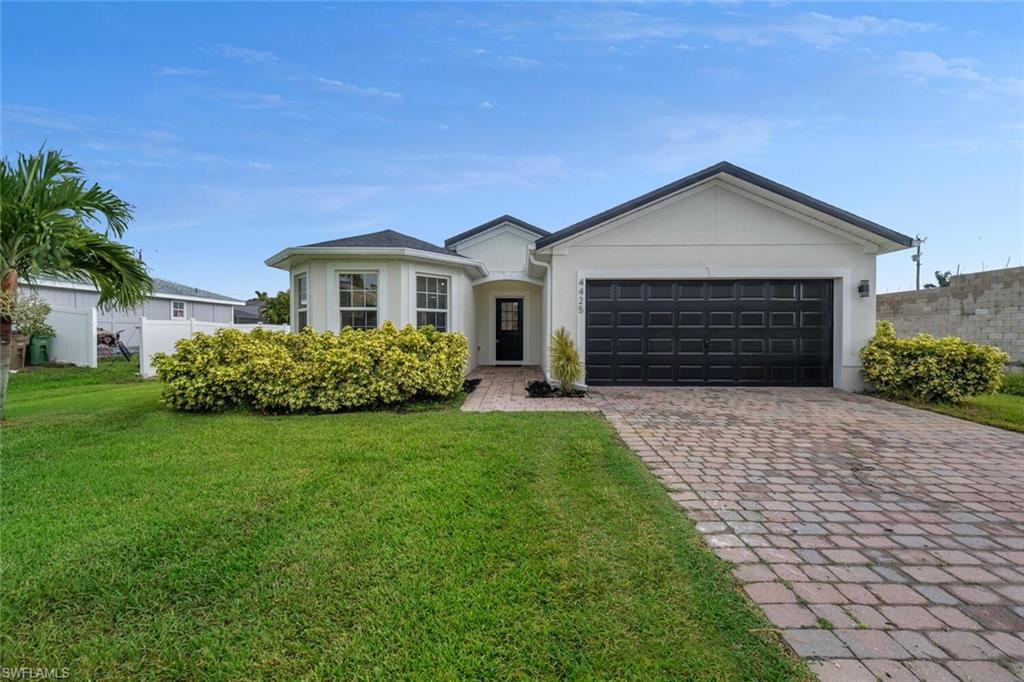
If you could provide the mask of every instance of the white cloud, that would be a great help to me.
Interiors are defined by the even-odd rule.
[[[674,17],[657,15],[628,10],[609,10],[600,12],[576,12],[563,15],[562,20],[569,27],[563,37],[609,42],[644,41],[678,39],[688,35],[709,35],[722,42],[761,46],[773,44],[786,40],[794,40],[818,47],[830,47],[860,37],[886,35],[898,36],[937,29],[938,25],[892,18],[886,19],[868,15],[841,17],[815,12],[805,12],[786,18],[764,22],[747,22],[738,17],[729,23],[711,25],[687,24]],[[676,45],[677,49],[689,49],[689,45],[683,43]]]
[[[245,47],[221,44],[209,50],[213,53],[225,58],[254,64],[276,62],[278,59],[277,55],[270,51],[266,51]]]
[[[489,100],[483,100],[478,104],[478,108],[487,110],[488,109],[494,109],[496,105]]]
[[[274,169],[273,164],[264,162],[254,161],[249,161],[248,164],[249,167],[257,170],[269,171]]]
[[[716,26],[706,30],[710,35],[724,42],[743,43],[752,46],[762,46],[776,43],[784,39],[793,39],[818,47],[827,48],[859,37],[889,35],[899,36],[938,29],[937,24],[908,21],[894,18],[886,19],[868,15],[860,15],[852,17],[839,17],[816,12],[808,12],[799,14],[786,20],[759,24],[742,24],[736,23]]]
[[[315,80],[326,90],[349,93],[367,97],[376,97],[388,99],[398,100],[402,99],[402,95],[396,92],[384,90],[376,87],[371,86],[367,87],[354,85],[343,81],[318,76]]]
[[[155,75],[168,77],[193,76],[208,75],[210,71],[202,69],[187,67],[179,67],[163,66],[155,72]]]
[[[484,48],[472,48],[469,53],[497,66],[522,69],[525,68],[532,68],[541,66],[543,62],[537,59],[515,55],[505,55],[495,54]]]
[[[500,65],[516,68],[532,68],[541,66],[542,62],[536,59],[518,56],[499,56],[495,57],[495,61]]]
[[[397,186],[432,193],[451,193],[481,187],[531,186],[541,180],[564,175],[566,165],[560,157],[552,155],[529,155],[514,157],[473,154],[459,154],[449,155],[441,154],[403,159],[403,170],[413,169],[412,177]]]
[[[673,19],[634,11],[617,9],[598,12],[574,12],[563,15],[562,19],[569,28],[565,37],[606,42],[622,42],[680,37],[693,29]]]
[[[897,54],[895,69],[898,73],[914,82],[922,84],[932,80],[961,81],[967,88],[967,93],[973,95],[992,94],[1014,96],[1024,96],[1024,79],[1013,77],[992,77],[981,73],[978,69],[979,64],[977,60],[965,58],[945,58],[933,52],[925,51],[902,51]]]
[[[800,125],[800,121],[780,121],[736,115],[703,115],[675,118],[663,118],[650,121],[643,126],[644,138],[633,145],[642,149],[646,147],[650,150],[639,155],[637,161],[646,166],[669,172],[679,172],[698,164],[704,164],[750,156],[762,152],[770,146],[781,132]]]
[[[82,122],[76,117],[49,109],[39,107],[25,106],[13,104],[5,104],[2,110],[2,117],[5,124],[16,123],[43,129],[64,131],[66,132],[82,130]]]
[[[279,94],[249,91],[212,89],[202,90],[211,98],[228,103],[238,108],[250,110],[279,108],[285,106],[285,100]]]

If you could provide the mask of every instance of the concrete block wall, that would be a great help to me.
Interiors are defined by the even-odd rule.
[[[893,321],[899,336],[907,336],[923,332],[938,336],[956,336],[970,341],[995,345],[1010,354],[1010,366],[1024,367],[1024,267],[1012,268],[952,276],[949,287],[876,295],[877,319]]]

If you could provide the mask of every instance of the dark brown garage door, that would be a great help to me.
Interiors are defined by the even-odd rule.
[[[586,379],[588,384],[830,386],[832,379],[832,282],[828,280],[737,280],[691,281],[588,280],[586,288]]]

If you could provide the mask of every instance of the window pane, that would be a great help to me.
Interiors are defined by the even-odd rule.
[[[365,288],[370,289],[377,289],[377,273],[366,273],[364,276]]]
[[[298,328],[300,331],[307,326],[307,311],[303,310],[298,312]]]
[[[370,291],[365,293],[365,305],[368,307],[377,307],[377,291]]]
[[[438,294],[437,308],[442,309],[447,309],[447,298],[446,294]]]
[[[427,301],[427,295],[420,291],[417,295],[417,308],[425,308]]]
[[[438,279],[438,289],[439,293],[447,294],[448,286],[448,279]]]
[[[363,288],[363,276],[360,274],[352,274],[351,276],[352,288],[355,290]]]
[[[377,328],[377,311],[370,311],[365,313],[365,324],[367,328]]]
[[[347,274],[339,274],[339,284],[340,290],[351,290],[352,286],[351,276]]]
[[[340,291],[339,306],[345,308],[352,307],[352,292],[348,291]]]
[[[447,331],[447,313],[436,313],[434,325],[440,331]]]
[[[363,291],[359,290],[360,291],[353,291],[351,295],[352,301],[351,306],[353,307],[360,308],[365,306],[365,295]]]

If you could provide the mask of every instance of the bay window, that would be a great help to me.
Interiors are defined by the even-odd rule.
[[[296,303],[296,310],[297,320],[296,328],[299,332],[308,325],[308,296],[307,277],[304,273],[295,277],[294,284]]]
[[[338,273],[340,328],[351,327],[355,329],[372,329],[378,327],[378,273],[373,272]]]
[[[447,331],[448,327],[450,280],[446,277],[423,275],[417,275],[416,280],[416,326],[432,325],[440,331]]]

